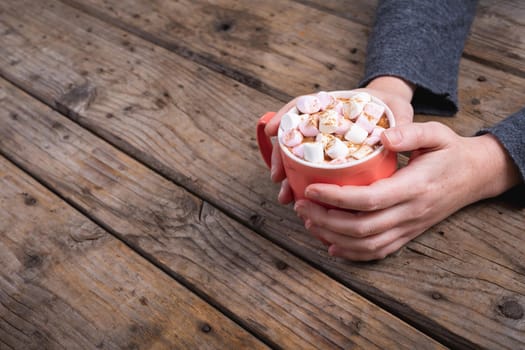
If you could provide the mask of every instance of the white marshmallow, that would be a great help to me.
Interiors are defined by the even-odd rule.
[[[385,107],[376,103],[372,102],[366,104],[363,110],[364,113],[366,114],[370,121],[374,122],[374,124],[378,124],[377,123],[385,112]]]
[[[334,138],[327,144],[326,149],[326,153],[329,157],[333,159],[344,158],[348,156],[349,150],[347,146],[341,140],[337,138]]]
[[[333,133],[337,130],[339,117],[337,112],[333,110],[327,110],[329,111],[322,112],[319,117],[319,131],[325,133]]]
[[[299,130],[295,129],[291,129],[282,136],[282,138],[281,142],[285,145],[289,147],[293,147],[298,145],[299,144],[303,141],[303,136],[301,132]]]
[[[361,92],[351,97],[350,99],[356,103],[361,103],[365,104],[371,101],[372,99],[371,95],[365,92]]]
[[[300,123],[302,119],[301,118],[298,114],[290,112],[284,114],[281,119],[280,128],[285,132],[287,132],[292,129],[297,128],[298,124]]]
[[[324,153],[323,146],[321,143],[317,142],[308,142],[303,144],[304,158],[307,161],[315,163],[320,163],[324,161]]]
[[[320,109],[323,110],[324,110],[329,106],[335,101],[334,97],[332,96],[328,93],[324,91],[320,91],[316,96],[318,98],[320,105]]]
[[[312,137],[316,136],[319,132],[319,130],[317,126],[318,122],[318,118],[316,116],[312,115],[308,115],[305,119],[300,122],[298,126],[299,129],[303,135],[308,137]]]
[[[343,104],[343,112],[344,116],[345,116],[351,120],[355,120],[362,112],[364,110],[366,103],[356,102],[352,101]]]
[[[321,108],[320,102],[318,98],[316,96],[306,95],[305,96],[301,96],[297,99],[296,106],[298,110],[302,113],[309,114],[318,112]]]
[[[362,145],[359,149],[351,154],[352,157],[359,160],[360,159],[361,159],[372,153],[374,150],[375,149],[368,145]]]
[[[333,135],[324,133],[320,133],[316,136],[315,141],[318,142],[319,142],[323,144],[323,147],[327,147],[325,146],[334,138],[336,138]]]
[[[349,141],[355,144],[360,144],[364,142],[368,135],[368,131],[367,131],[360,126],[356,124],[352,124],[352,125],[349,130],[345,133],[344,138]]]

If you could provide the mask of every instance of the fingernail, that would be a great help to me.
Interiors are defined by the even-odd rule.
[[[304,225],[307,230],[311,228],[312,227],[312,223],[310,219],[306,219],[305,224],[306,225]]]
[[[318,199],[319,195],[319,192],[318,194],[317,190],[307,188],[305,191],[305,195],[307,198],[314,199],[314,200]]]
[[[398,144],[401,142],[402,138],[401,132],[398,130],[394,128],[392,129],[388,129],[384,131],[384,134],[389,143],[393,146]]]
[[[334,256],[335,254],[335,252],[334,252],[336,248],[335,249],[335,245],[331,244],[333,245],[330,245],[328,249],[328,253],[330,256]]]

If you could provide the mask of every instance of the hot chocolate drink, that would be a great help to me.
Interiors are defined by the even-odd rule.
[[[298,98],[294,107],[282,116],[279,134],[279,142],[287,148],[295,157],[311,163],[336,164],[350,163],[364,158],[368,156],[381,146],[380,135],[390,124],[383,105],[375,102],[371,95],[365,92],[359,92],[348,98],[337,97],[327,92],[320,92],[315,95],[302,96]]]

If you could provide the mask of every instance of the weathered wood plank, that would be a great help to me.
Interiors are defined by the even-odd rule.
[[[523,211],[507,208],[499,201],[476,205],[459,213],[421,237],[396,256],[376,264],[351,264],[326,257],[323,248],[306,233],[291,210],[286,210],[275,203],[276,187],[270,184],[264,167],[254,146],[253,128],[257,115],[280,104],[275,100],[120,31],[108,28],[98,21],[63,7],[52,9],[45,5],[56,4],[45,0],[29,8],[19,5],[2,6],[2,31],[14,30],[2,38],[0,63],[18,62],[12,66],[0,65],[0,73],[38,96],[51,105],[59,105],[78,122],[96,132],[173,180],[178,182],[289,249],[328,270],[349,285],[455,346],[518,347],[523,346],[523,324],[507,318],[498,306],[504,297],[523,305],[524,281],[512,271],[522,272],[523,246],[515,236],[517,227],[506,223],[523,221]],[[448,119],[453,126],[466,133],[500,119],[522,102],[521,79],[470,62],[463,70],[467,75],[461,81],[461,99],[466,102],[473,96],[485,96],[480,104],[473,104],[461,123],[455,118]],[[494,218],[482,228],[480,222],[463,222],[477,211]],[[500,241],[513,241],[517,248],[499,254]],[[472,281],[462,277],[481,272],[484,278]],[[436,264],[450,273],[435,274]],[[60,62],[60,71],[53,67],[51,62]],[[456,242],[469,242],[470,250]],[[481,74],[487,78],[483,83],[476,80]],[[476,236],[486,237],[486,242],[476,241]],[[500,276],[510,276],[509,280],[499,281]],[[505,95],[505,104],[498,102]],[[464,289],[449,288],[456,285]]]
[[[438,344],[313,268],[274,245],[190,194],[131,159],[69,120],[30,98],[1,80],[0,89],[7,96],[0,103],[0,150],[82,209],[133,247],[137,249],[206,297],[269,343],[285,349],[354,348],[442,348]],[[235,344],[224,348],[240,349]],[[242,348],[252,348],[247,342]]]
[[[480,0],[475,19],[472,25],[470,35],[467,40],[464,52],[465,57],[496,67],[521,76],[525,76],[525,3],[520,0]],[[367,26],[371,26],[374,19],[377,1],[361,0],[346,1],[342,0],[298,0],[302,3],[323,11],[361,23]]]
[[[4,158],[0,157],[0,290],[0,349],[175,349],[215,349],[266,348],[260,341],[231,321],[95,224],[73,209]]]
[[[375,8],[375,1],[304,1],[318,8],[329,9],[329,13],[292,2],[259,1],[255,7],[251,1],[236,1],[224,0],[212,2],[183,0],[175,2],[166,0],[142,1],[62,0],[183,55],[197,61],[281,99],[321,89],[335,90],[353,88],[362,76],[367,39]],[[464,56],[525,77],[525,29],[520,14],[525,13],[518,0],[502,1],[486,1],[481,4],[465,49]],[[357,23],[335,15],[359,18],[367,24]],[[470,103],[463,101],[461,108]]]

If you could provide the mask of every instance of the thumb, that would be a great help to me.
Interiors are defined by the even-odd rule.
[[[411,151],[419,149],[436,148],[442,147],[448,144],[454,134],[454,132],[443,124],[436,122],[427,122],[425,123],[412,123],[394,127],[385,130],[381,136],[383,145],[388,149],[396,152]]]

